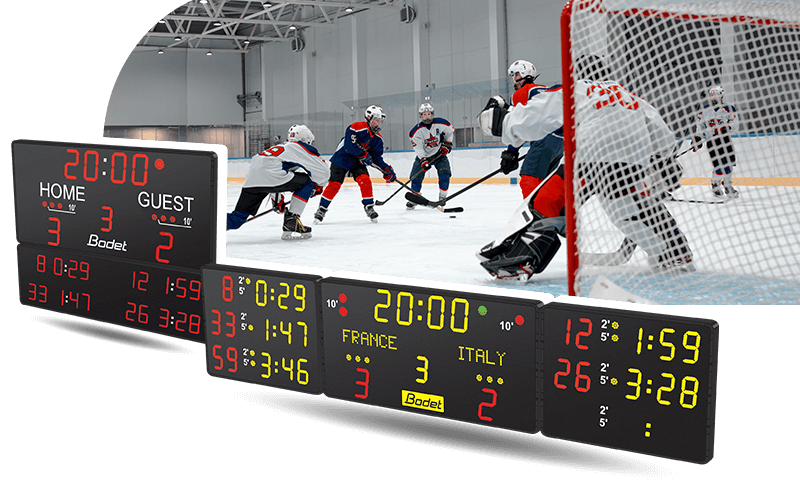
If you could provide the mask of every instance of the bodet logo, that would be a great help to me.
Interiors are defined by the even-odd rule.
[[[402,402],[403,406],[413,407],[430,411],[444,413],[444,396],[435,395],[402,390]]]

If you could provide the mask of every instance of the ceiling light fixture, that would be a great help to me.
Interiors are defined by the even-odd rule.
[[[213,55],[210,49],[206,54],[206,56],[211,56]]]

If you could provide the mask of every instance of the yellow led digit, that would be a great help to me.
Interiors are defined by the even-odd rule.
[[[288,344],[291,345],[292,341],[292,329],[291,322],[287,322],[285,327],[284,328],[284,323],[285,322],[281,321],[280,326],[280,332],[283,334],[287,336]]]
[[[297,284],[299,285],[295,285],[293,292],[294,292],[294,298],[301,302],[301,307],[295,307],[295,310],[299,312],[303,312],[305,308],[306,304],[306,299],[305,301],[306,294],[306,290],[303,285]],[[299,290],[300,294],[297,294]]]
[[[451,316],[450,325],[453,332],[463,333],[467,331],[468,327],[469,304],[468,300],[459,298],[455,298],[451,304]],[[463,325],[462,329],[456,327],[455,317],[458,304],[464,304]]]
[[[307,385],[309,380],[309,375],[308,371],[301,369],[301,364],[307,362],[308,360],[304,358],[299,358],[297,365],[298,371],[297,376],[297,380],[300,385]]]
[[[692,376],[687,376],[682,379],[681,389],[680,403],[682,407],[690,409],[694,408],[697,402],[697,396],[699,389],[699,380]],[[686,384],[687,380],[693,383],[693,389],[689,390],[686,389]],[[692,396],[691,403],[686,403],[684,398],[687,394]]]
[[[692,359],[683,359],[683,362],[689,364],[693,364],[697,362],[699,357],[699,349],[701,338],[700,334],[695,331],[687,331],[683,337],[683,345],[686,349],[694,352]],[[688,338],[690,335],[695,336],[695,341],[691,346],[688,342]]]
[[[398,324],[401,325],[407,326],[411,324],[413,319],[413,294],[406,292],[399,292],[397,298],[397,308],[396,319]],[[409,303],[408,308],[408,316],[407,320],[401,320],[401,316],[402,312],[401,308],[402,306],[403,298],[408,298]]]
[[[288,283],[281,282],[280,285],[281,286],[285,288],[285,293],[279,295],[278,300],[278,305],[280,309],[285,310],[289,307],[282,304],[282,300],[289,297],[290,295],[290,289]]]
[[[674,389],[675,385],[675,378],[672,374],[668,373],[661,373],[662,377],[670,379],[670,387],[663,386],[658,389],[657,394],[657,400],[659,404],[666,405],[671,405],[671,402],[662,398],[662,392],[670,392]]]
[[[391,295],[389,291],[384,289],[378,289],[377,292],[386,295],[386,303],[380,303],[375,305],[374,312],[374,317],[377,322],[388,323],[388,319],[379,316],[379,309],[384,308],[388,308],[391,304]]]
[[[293,372],[294,366],[294,362],[291,358],[289,361],[290,361],[289,367],[287,369],[286,362],[286,357],[282,358],[282,367],[284,371],[288,371],[290,376],[290,381],[294,381],[294,376]]]
[[[443,328],[444,322],[445,300],[442,296],[433,295],[428,298],[427,311],[427,324],[429,329],[439,330]],[[439,301],[439,316],[438,324],[432,324],[433,301]]]
[[[643,332],[643,328],[639,328],[638,333],[637,352],[637,354],[641,354],[642,340]]]
[[[416,382],[423,384],[427,382],[428,376],[428,359],[423,356],[417,356],[417,360],[423,362],[423,366],[415,368],[416,370],[422,373],[422,378],[415,379]]]
[[[303,327],[304,336],[304,340],[303,343],[304,347],[307,347],[308,327],[306,323],[301,321],[300,321],[296,324],[304,326]]]
[[[672,343],[664,340],[665,333],[670,333],[670,334],[675,332],[675,330],[670,328],[665,328],[661,330],[659,340],[661,345],[670,348],[670,352],[669,356],[663,355],[659,358],[664,361],[670,361],[674,358],[675,350],[675,345]]]
[[[268,341],[270,336],[269,325],[269,321],[267,318],[265,321],[265,328],[266,326],[265,332],[266,330],[265,337],[265,341]]]
[[[267,285],[266,281],[262,280],[257,280],[256,285],[256,289],[255,293],[256,297],[256,304],[261,307],[265,307],[267,305],[268,293]]]
[[[629,381],[627,384],[628,385],[635,388],[635,394],[632,395],[628,393],[625,397],[631,400],[636,400],[640,395],[641,388],[640,386],[642,378],[642,374],[640,370],[633,368],[629,368],[627,372],[637,374],[637,378],[636,382]]]
[[[266,373],[262,373],[261,376],[263,378],[268,379],[271,377],[272,371],[272,367],[271,369],[272,363],[271,356],[269,353],[263,352],[260,354],[266,358],[266,363],[261,363],[261,366],[267,369]]]

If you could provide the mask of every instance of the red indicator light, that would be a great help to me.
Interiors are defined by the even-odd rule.
[[[340,307],[339,310],[340,315],[343,317],[347,316],[347,309],[344,307]]]
[[[517,315],[515,318],[515,323],[520,326],[524,324],[524,317],[521,315]]]
[[[340,302],[344,303],[348,300],[347,299],[346,295],[342,293],[341,295],[340,293],[338,298]]]
[[[155,161],[154,165],[156,169],[161,170],[164,168],[164,161],[160,158]]]

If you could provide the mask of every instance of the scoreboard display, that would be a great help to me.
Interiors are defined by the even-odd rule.
[[[212,152],[19,140],[12,143],[19,290],[22,304],[205,343],[206,370],[212,376],[469,423],[703,464],[713,459],[715,424],[719,328],[713,320],[680,317],[509,296],[330,277],[216,264],[217,156]]]
[[[202,342],[203,334],[200,267],[216,260],[216,205],[217,155],[211,152],[18,140],[12,143],[16,230],[21,303],[33,306]]]

